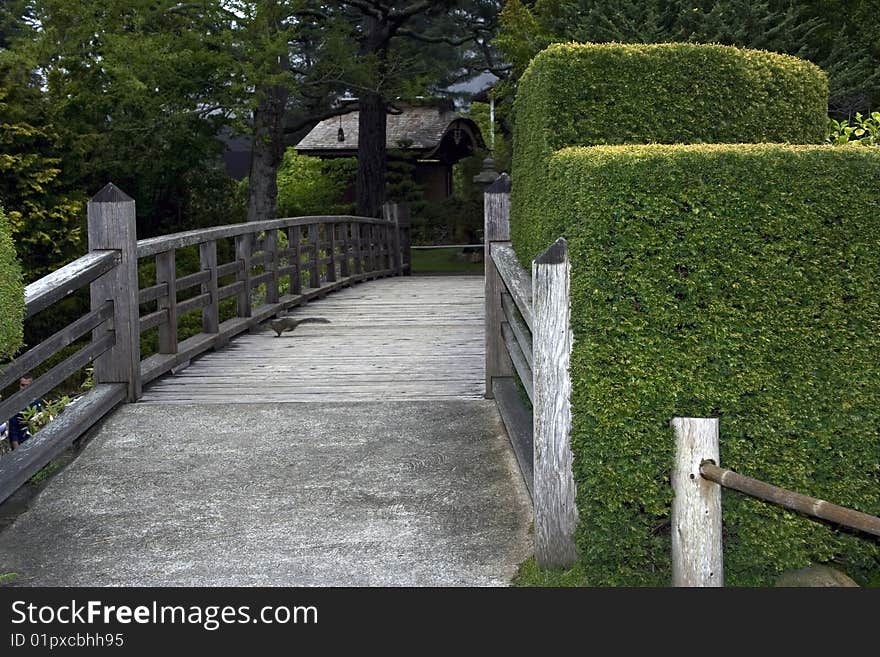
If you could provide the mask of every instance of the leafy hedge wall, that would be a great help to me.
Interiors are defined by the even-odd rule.
[[[16,255],[7,220],[2,207],[0,207],[0,360],[13,357],[22,344],[23,336],[22,330],[24,314],[24,296],[21,270]]]
[[[572,261],[573,383],[573,446],[581,521],[577,537],[582,561],[568,574],[533,573],[532,582],[604,585],[668,585],[670,578],[669,476],[674,439],[667,422],[675,415],[721,417],[721,462],[745,474],[876,514],[880,513],[880,379],[875,375],[880,333],[880,222],[877,211],[880,154],[877,150],[764,144],[759,142],[822,143],[826,121],[827,79],[817,67],[790,57],[717,45],[555,45],[537,56],[521,80],[516,105],[511,235],[524,265],[562,234],[569,240]],[[835,560],[861,582],[880,569],[878,542],[856,536],[729,492],[724,495],[725,574],[729,585],[768,585],[782,569]]]
[[[685,44],[626,45],[620,44],[556,44],[537,54],[520,80],[515,107],[512,208],[512,237],[516,243],[520,230],[538,219],[548,156],[562,147],[604,144],[785,142],[807,144],[824,142],[827,123],[827,76],[817,66],[790,56],[724,46]]]
[[[674,416],[720,416],[722,464],[747,475],[880,516],[880,377],[876,376],[880,341],[880,216],[877,212],[880,149],[772,145],[652,146],[565,148],[550,158],[545,196],[535,215],[553,220],[520,227],[517,253],[532,258],[560,234],[568,238],[572,259],[573,387],[573,446],[581,523],[577,535],[586,583],[607,585],[667,585],[670,579],[669,474],[674,438],[666,423]],[[725,568],[729,585],[766,585],[783,569],[839,560],[850,574],[863,580],[880,559],[877,541],[843,532],[728,491],[724,496]]]

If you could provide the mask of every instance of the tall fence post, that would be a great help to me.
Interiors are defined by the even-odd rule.
[[[484,235],[485,303],[485,398],[490,399],[494,397],[492,390],[492,377],[513,377],[513,366],[503,342],[501,325],[504,320],[501,297],[505,285],[491,258],[491,247],[493,242],[506,242],[510,240],[509,222],[511,181],[507,174],[502,174],[486,190],[484,197]]]
[[[400,207],[397,203],[391,202],[386,202],[383,206],[382,210],[384,219],[389,222],[390,240],[390,267],[395,276],[403,276],[403,255],[401,251],[401,238],[399,221]]]
[[[570,326],[570,264],[566,240],[560,239],[532,262],[533,312],[533,381],[534,489],[533,496],[536,532],[535,548],[538,565],[543,568],[562,568],[572,566],[578,558],[573,534],[578,521],[570,444],[570,436],[572,423],[570,401],[572,386],[569,369],[573,338]]]
[[[670,421],[675,433],[675,458],[671,479],[674,495],[672,507],[672,584],[677,587],[722,587],[723,582],[721,486],[703,478],[700,473],[701,462],[709,460],[719,463],[719,422],[717,418],[678,418]]]
[[[87,205],[89,251],[118,250],[121,256],[119,265],[90,284],[91,309],[96,310],[108,300],[113,300],[114,312],[110,328],[104,325],[94,330],[93,339],[98,340],[108,330],[115,331],[115,346],[94,360],[94,379],[96,383],[126,383],[128,390],[127,398],[131,403],[141,397],[140,354],[139,293],[135,201],[111,183],[94,196]]]

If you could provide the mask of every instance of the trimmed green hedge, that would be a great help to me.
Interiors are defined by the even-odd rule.
[[[683,143],[732,143],[785,142],[802,144],[823,143],[827,124],[827,75],[815,65],[790,56],[724,46],[673,43],[646,45],[602,44],[556,44],[536,55],[521,79],[516,99],[512,203],[512,238],[517,242],[520,230],[538,219],[548,156],[562,147],[610,144]]]
[[[573,386],[573,446],[581,521],[576,538],[582,555],[580,582],[596,585],[668,585],[670,578],[669,476],[674,438],[666,423],[674,416],[720,416],[722,464],[744,474],[880,516],[880,377],[876,374],[880,344],[880,191],[880,149],[769,145],[646,145],[563,149],[550,158],[541,201],[528,209],[533,222],[519,221],[515,246],[520,257],[527,262],[562,234],[569,240],[572,262]],[[725,579],[729,585],[768,585],[781,570],[834,560],[861,583],[880,565],[877,540],[844,532],[729,491],[724,494]]]
[[[23,341],[24,296],[21,269],[17,259],[8,223],[2,207],[0,207],[0,359],[12,358],[21,346]]]

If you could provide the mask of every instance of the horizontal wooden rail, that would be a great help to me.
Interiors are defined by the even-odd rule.
[[[138,304],[145,304],[155,300],[168,294],[168,283],[164,282],[159,284],[155,285],[139,290],[138,299]]]
[[[471,248],[484,248],[484,244],[480,243],[478,244],[454,244],[432,245],[425,245],[411,246],[411,250],[424,250],[445,249],[458,248],[456,249]]]
[[[521,266],[510,242],[500,242],[491,244],[490,255],[506,287],[530,330],[534,330],[532,304],[532,283],[530,275]]]
[[[66,347],[108,319],[113,315],[113,301],[107,301],[95,311],[90,312],[76,320],[25,353],[19,356],[3,369],[0,373],[0,389],[7,387],[21,377],[25,375],[62,349]]]
[[[345,223],[372,224],[384,224],[384,219],[344,215],[342,216],[312,216],[276,219],[266,221],[241,223],[182,232],[138,241],[137,246],[137,257],[140,258],[191,245],[270,230],[278,230],[296,226],[306,226],[312,224]]]
[[[120,252],[113,250],[103,250],[89,253],[34,282],[26,286],[25,290],[26,318],[31,317],[40,311],[93,281],[114,268],[120,261]]]
[[[114,332],[108,332],[102,337],[76,352],[33,381],[30,386],[13,394],[7,399],[0,401],[0,417],[6,418],[11,417],[29,405],[35,400],[43,397],[68,377],[114,346],[115,340]]]
[[[725,488],[729,488],[767,502],[773,503],[788,509],[874,535],[880,537],[880,518],[819,499],[774,486],[753,478],[745,476],[707,461],[700,465],[700,473],[704,478]]]
[[[200,271],[195,273],[187,275],[177,278],[175,287],[178,292],[200,285],[209,281],[211,277],[211,271]]]
[[[127,389],[124,383],[99,384],[66,407],[56,418],[13,451],[0,459],[0,501],[5,500],[50,461],[58,456],[118,404],[126,399]],[[50,533],[53,529],[49,527],[45,530]]]
[[[141,317],[139,319],[139,332],[142,333],[158,326],[168,321],[168,311],[166,307]]]
[[[503,323],[501,326],[502,336],[508,352],[517,374],[529,398],[530,402],[534,403],[534,391],[533,372],[531,367],[528,363],[508,323]]]
[[[501,297],[502,307],[505,318],[515,336],[520,349],[528,364],[529,368],[533,367],[533,341],[531,332],[525,324],[515,307],[511,297],[508,293],[504,292]]]

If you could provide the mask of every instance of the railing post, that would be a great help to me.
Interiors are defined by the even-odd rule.
[[[574,533],[578,519],[570,440],[572,422],[570,400],[572,387],[569,369],[573,338],[570,326],[570,263],[565,239],[560,239],[532,262],[533,312],[533,381],[534,489],[533,496],[536,532],[536,559],[539,566],[545,568],[562,568],[572,566],[577,559]]]
[[[362,247],[361,230],[361,224],[357,223],[351,223],[348,228],[353,239],[353,258],[354,274],[359,275],[363,273]]]
[[[90,284],[91,310],[96,310],[109,299],[115,303],[111,329],[104,324],[93,331],[93,340],[100,339],[108,329],[115,331],[115,346],[94,360],[94,379],[96,383],[126,383],[128,388],[127,401],[135,401],[141,397],[139,308],[138,297],[139,293],[135,201],[110,182],[87,203],[89,251],[118,250],[121,256],[119,265]]]
[[[320,241],[319,228],[318,224],[308,224],[309,258],[309,288],[317,288],[321,286],[319,261],[320,259]]]
[[[158,299],[158,309],[165,309],[167,313],[166,321],[159,325],[158,352],[164,354],[173,354],[178,352],[178,345],[176,269],[176,252],[173,248],[156,255],[156,284],[166,283],[167,287],[167,294]]]
[[[347,279],[350,275],[350,236],[348,224],[343,222],[334,225],[334,231],[338,230],[341,231],[341,243],[340,276]]]
[[[401,268],[404,276],[410,276],[412,272],[411,269],[411,217],[409,203],[399,204],[397,218],[398,233],[400,240],[400,246]]]
[[[327,282],[336,282],[337,278],[336,271],[336,264],[337,260],[336,251],[336,225],[333,223],[324,223],[324,229],[326,238],[329,245],[328,248]]]
[[[389,235],[388,245],[389,257],[389,268],[395,276],[405,276],[404,264],[409,251],[409,245],[408,241],[403,233],[407,231],[409,218],[408,213],[408,205],[389,202],[383,205],[383,216],[389,223],[388,227]],[[404,253],[404,245],[408,253]]]
[[[200,261],[202,270],[209,271],[211,276],[208,282],[201,285],[201,294],[209,293],[211,297],[211,303],[202,309],[202,320],[203,332],[210,334],[219,332],[219,290],[217,266],[217,255],[216,242],[212,241],[204,242],[199,245],[200,251]]]
[[[292,251],[292,268],[290,286],[292,294],[297,295],[301,294],[302,290],[302,252],[301,248],[302,238],[302,230],[300,226],[292,226],[288,228],[288,237],[289,247]]]
[[[721,486],[703,478],[700,473],[701,463],[710,459],[719,465],[719,421],[715,418],[679,418],[670,421],[675,433],[675,457],[671,479],[674,495],[672,506],[672,585],[678,587],[723,587]]]
[[[242,284],[242,289],[239,290],[237,297],[237,313],[238,317],[246,318],[252,316],[251,301],[251,253],[254,236],[252,233],[246,233],[235,237],[235,243],[236,259],[242,263],[242,268],[238,273],[236,277],[238,282]]]
[[[266,284],[266,303],[272,304],[278,303],[279,297],[278,251],[277,246],[277,230],[269,230],[265,232],[264,247],[264,271],[273,273],[272,277]]]
[[[485,398],[493,399],[492,384],[492,377],[513,377],[513,367],[503,341],[501,324],[504,320],[501,298],[504,284],[492,260],[490,253],[492,242],[506,242],[510,240],[509,219],[511,182],[509,176],[502,174],[493,184],[488,187],[484,195],[484,239],[485,295]]]

